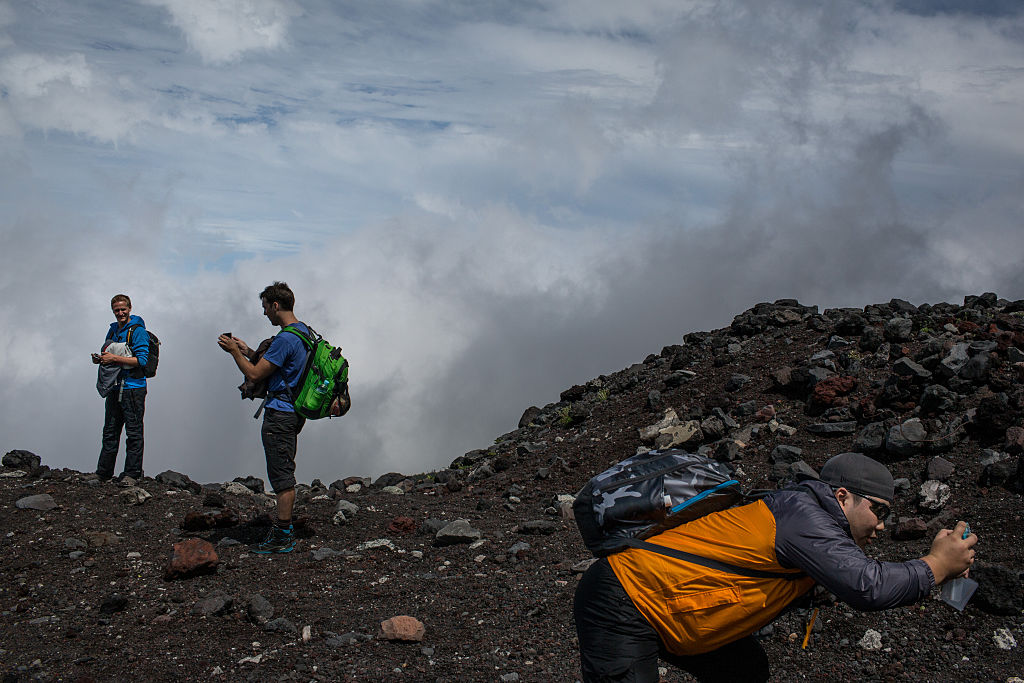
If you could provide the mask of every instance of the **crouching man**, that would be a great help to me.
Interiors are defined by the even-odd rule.
[[[770,677],[767,655],[751,634],[770,622],[817,582],[857,610],[880,610],[911,604],[926,597],[934,586],[966,573],[974,559],[975,534],[962,538],[967,524],[938,532],[927,556],[904,562],[881,562],[867,557],[862,550],[883,528],[894,500],[893,476],[883,464],[858,453],[843,453],[828,460],[819,477],[773,493],[756,502],[711,514],[651,537],[646,541],[729,565],[716,570],[640,548],[629,548],[593,563],[582,578],[575,594],[574,615],[579,640],[583,682],[632,681],[658,683],[658,657],[694,675],[701,683],[765,681]]]

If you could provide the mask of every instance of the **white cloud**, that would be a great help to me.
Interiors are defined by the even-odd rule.
[[[291,2],[279,0],[145,0],[151,4],[166,8],[171,14],[174,25],[184,32],[191,47],[199,53],[204,61],[214,64],[235,62],[248,52],[276,50],[286,46],[289,22],[299,12]]]
[[[8,92],[3,101],[6,118],[18,121],[22,127],[45,131],[50,130],[82,135],[104,142],[116,142],[132,134],[136,126],[147,117],[145,106],[121,99],[115,85],[104,76],[97,76],[82,54],[55,56],[21,53],[0,61],[0,86]]]

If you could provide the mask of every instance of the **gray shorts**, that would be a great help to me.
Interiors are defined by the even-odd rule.
[[[268,478],[272,489],[276,494],[295,487],[295,459],[297,447],[297,436],[305,422],[305,418],[293,412],[280,411],[273,409],[265,409],[261,432],[262,440],[265,452]]]

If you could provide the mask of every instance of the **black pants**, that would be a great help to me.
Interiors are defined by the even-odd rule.
[[[658,658],[690,673],[703,683],[760,683],[769,679],[769,669],[767,657],[759,643],[750,635],[707,653],[689,656],[674,655],[667,651],[657,633],[643,617],[626,593],[607,560],[603,558],[588,568],[577,587],[573,609],[580,648],[583,683],[658,683]]]
[[[96,472],[101,478],[108,479],[113,476],[122,428],[126,437],[126,454],[124,466],[124,475],[137,479],[143,476],[144,430],[143,423],[145,408],[146,387],[138,388],[117,388],[106,397],[104,424],[102,434],[102,445]]]

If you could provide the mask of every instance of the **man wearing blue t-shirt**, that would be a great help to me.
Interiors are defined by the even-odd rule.
[[[260,553],[286,553],[294,550],[295,542],[292,515],[295,497],[295,459],[298,435],[306,419],[295,412],[292,392],[296,387],[306,361],[307,349],[298,335],[285,332],[275,336],[269,348],[255,364],[249,360],[250,351],[245,342],[228,334],[221,335],[218,339],[219,346],[231,355],[246,379],[256,383],[267,379],[267,396],[261,433],[266,458],[268,478],[277,500],[277,518],[267,538],[253,549]],[[275,282],[263,290],[260,295],[264,313],[273,326],[292,326],[309,335],[308,327],[297,319],[293,312],[294,294],[285,282]]]

